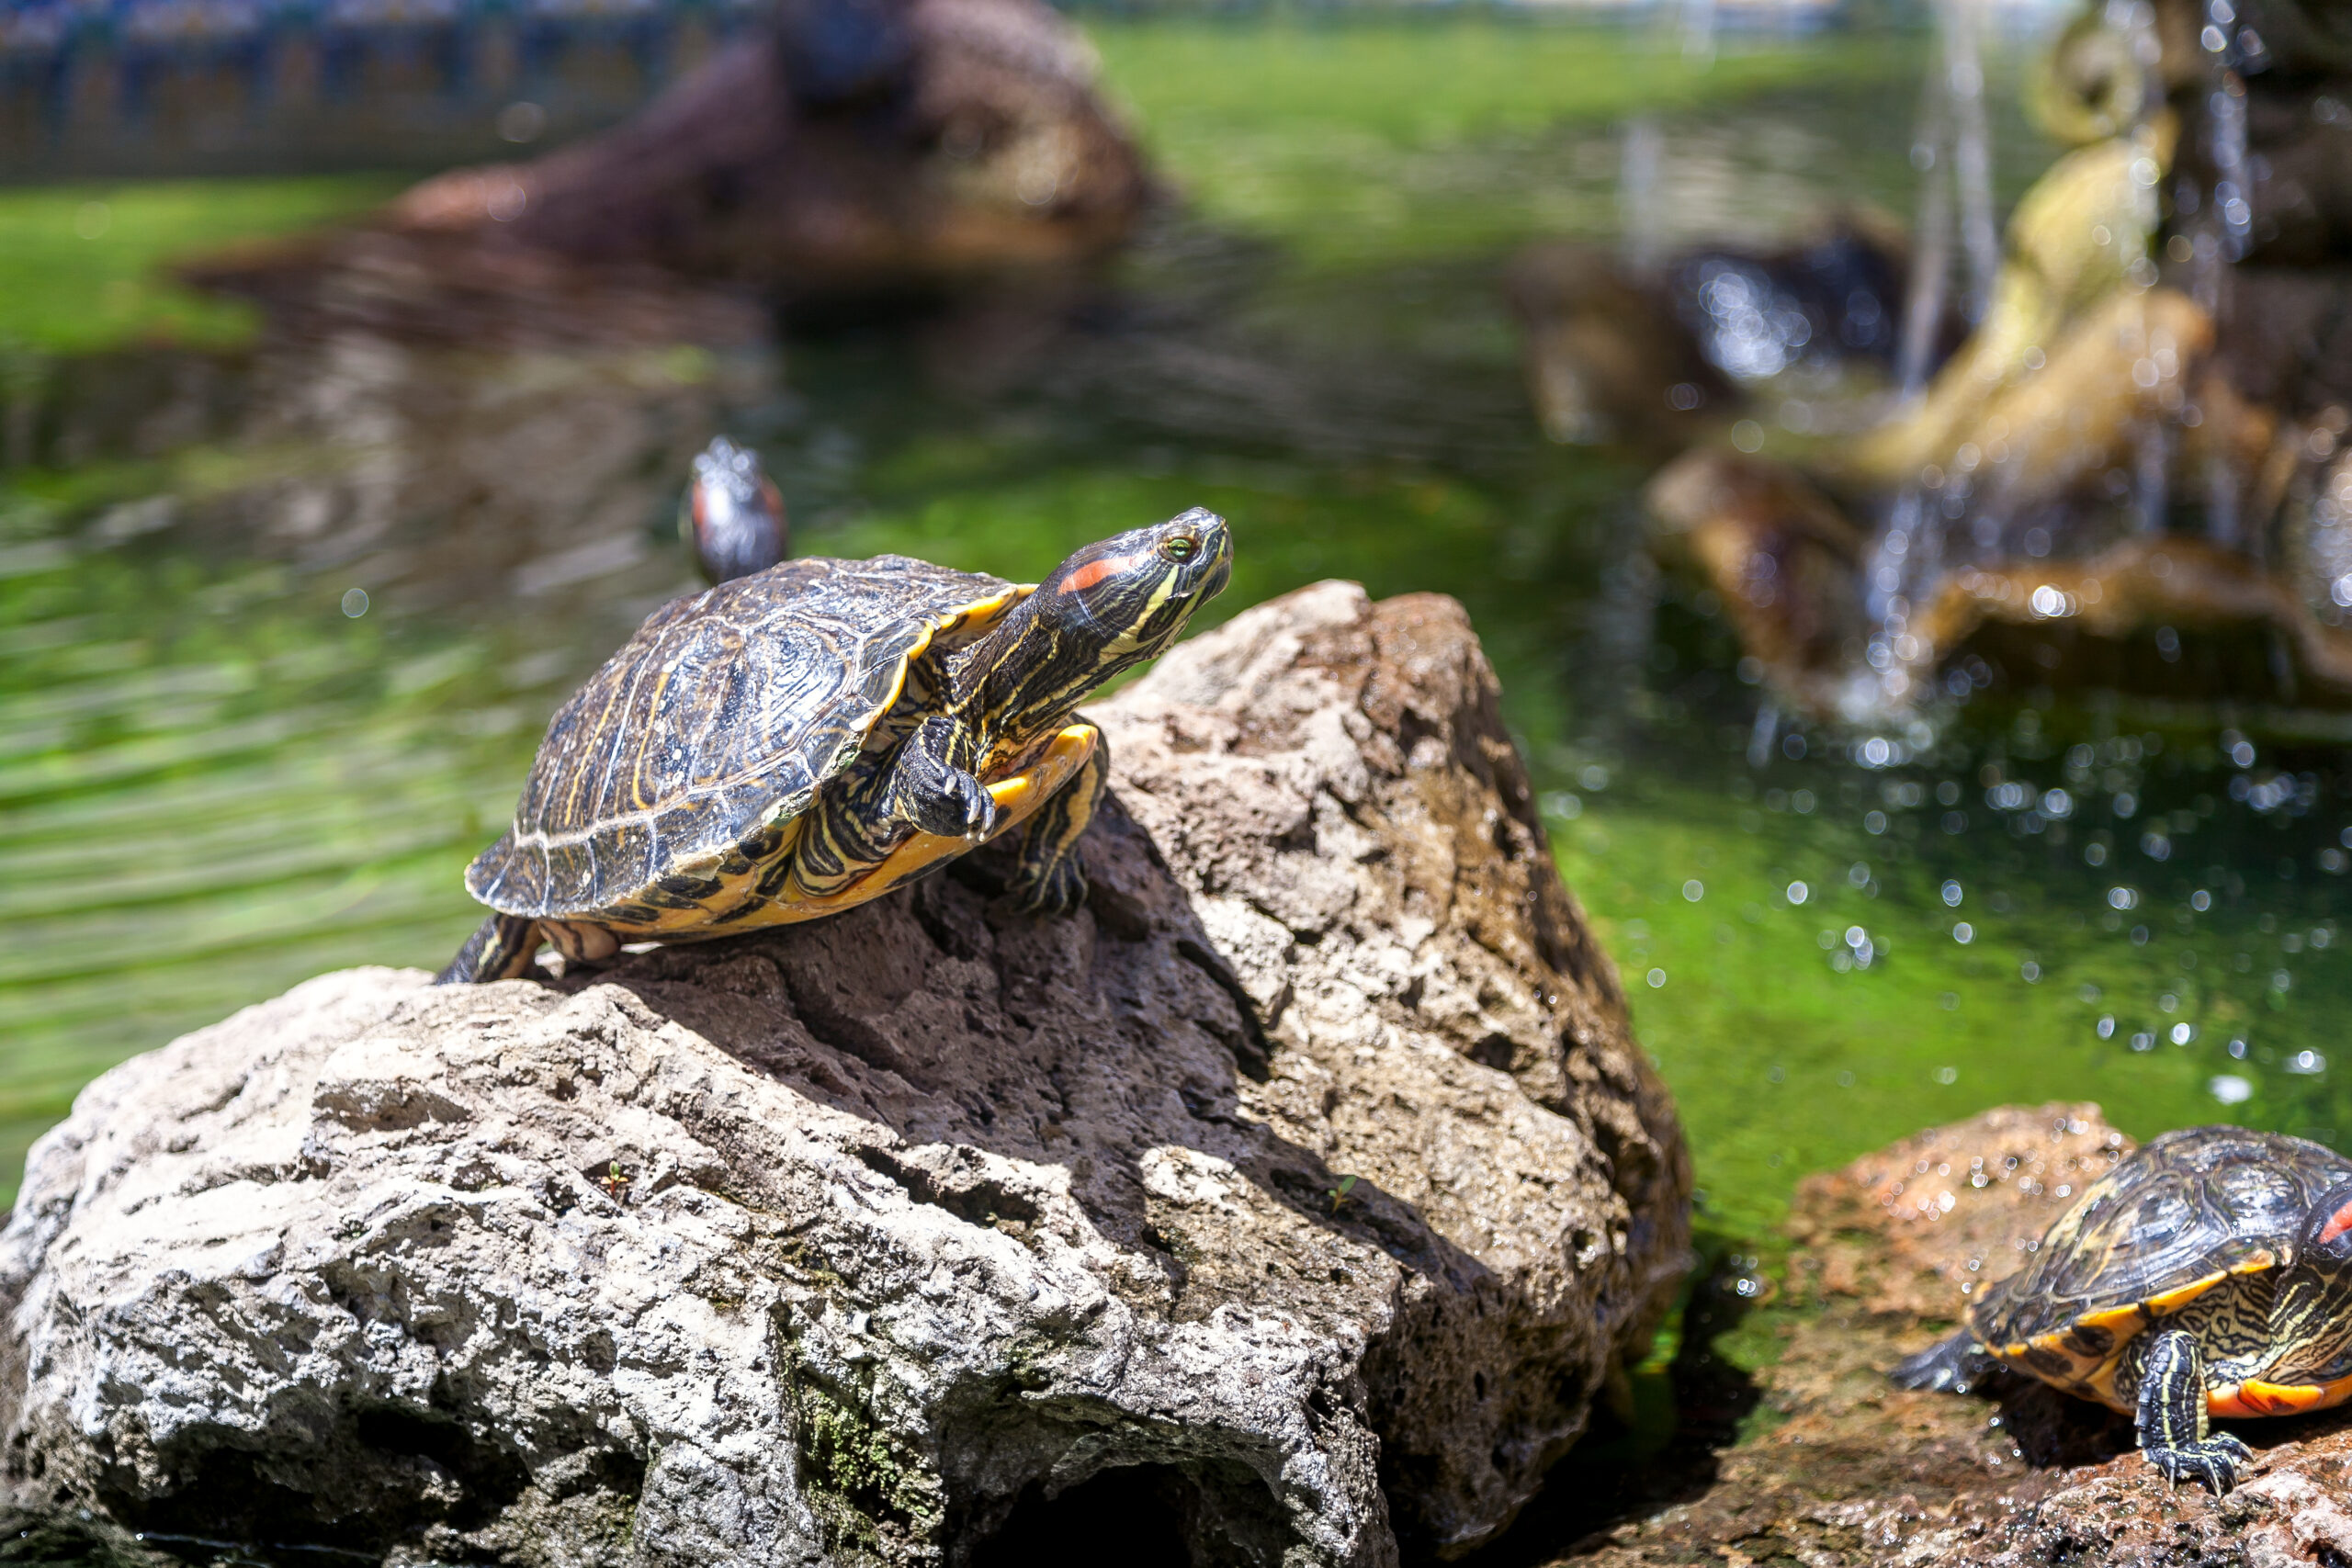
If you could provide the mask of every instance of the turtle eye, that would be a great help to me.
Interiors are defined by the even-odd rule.
[[[1198,549],[1198,541],[1190,536],[1179,536],[1164,541],[1159,549],[1163,557],[1174,563],[1181,564],[1192,558]]]

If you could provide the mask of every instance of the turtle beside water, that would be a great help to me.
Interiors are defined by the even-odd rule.
[[[2142,1450],[2165,1476],[2227,1492],[2254,1456],[2241,1438],[2209,1429],[2209,1418],[2292,1415],[2352,1399],[2352,1160],[2307,1140],[2218,1125],[2165,1133],[2096,1180],[2049,1229],[2023,1269],[1985,1288],[1969,1308],[1962,1332],[1898,1365],[1890,1375],[1902,1386],[1964,1391],[1998,1363],[2136,1417]]]
[[[1108,766],[1099,731],[1073,716],[1076,705],[1116,675],[1159,655],[1229,579],[1232,543],[1224,519],[1199,508],[1080,549],[1035,588],[900,557],[794,559],[673,602],[657,612],[550,721],[509,831],[468,868],[467,889],[493,911],[437,978],[445,984],[520,976],[545,940],[574,961],[598,962],[629,942],[696,940],[820,917],[874,898],[1001,834],[1026,827],[1009,897],[1028,913],[1070,912],[1087,892],[1075,847],[1099,800]]]

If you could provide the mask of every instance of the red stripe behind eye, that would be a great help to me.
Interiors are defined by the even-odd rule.
[[[2352,1229],[2352,1202],[2347,1202],[2332,1215],[2317,1238],[2320,1243],[2331,1242]]]
[[[1121,557],[1098,559],[1079,569],[1063,581],[1057,591],[1063,593],[1081,592],[1096,585],[1108,577],[1127,568],[1134,558]]]

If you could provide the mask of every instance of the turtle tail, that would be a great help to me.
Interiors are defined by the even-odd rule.
[[[447,965],[435,976],[435,985],[466,984],[520,977],[530,966],[542,940],[537,920],[511,915],[492,915],[464,943]]]

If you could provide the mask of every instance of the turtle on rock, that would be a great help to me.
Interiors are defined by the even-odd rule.
[[[667,604],[554,716],[527,778],[511,829],[468,868],[467,889],[493,911],[438,977],[441,984],[519,977],[546,940],[574,962],[596,963],[628,942],[698,940],[820,917],[874,898],[1000,835],[1026,825],[1009,897],[1029,914],[1073,912],[1087,892],[1075,845],[1098,804],[1108,765],[1100,732],[1073,715],[1076,705],[1112,678],[1159,655],[1229,579],[1232,543],[1224,519],[1198,508],[1077,550],[1041,584],[1026,587],[900,557],[793,560]]]
[[[2148,1460],[2173,1483],[2192,1479],[2223,1494],[2254,1455],[2238,1437],[2209,1430],[2209,1418],[2291,1415],[2352,1399],[2352,1161],[2305,1139],[2211,1125],[2162,1134],[2093,1182],[2051,1227],[2020,1270],[1984,1288],[1971,1305],[1962,1332],[1898,1365],[1890,1375],[1902,1386],[1965,1392],[1998,1363],[2136,1417],[2140,1444]]]
[[[763,470],[756,453],[720,435],[693,460],[693,476],[680,507],[678,525],[681,536],[707,581],[715,584],[756,573],[783,560],[788,552],[789,532],[781,491]]]

